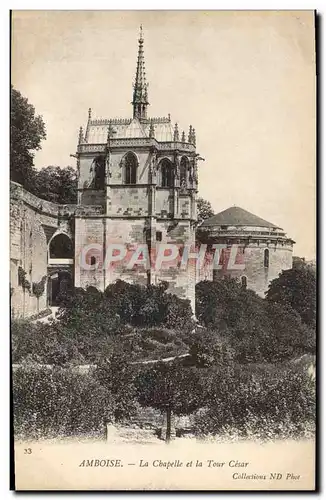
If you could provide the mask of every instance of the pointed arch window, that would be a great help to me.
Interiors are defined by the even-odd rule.
[[[269,249],[265,249],[264,252],[264,268],[269,268]]]
[[[174,176],[173,173],[173,166],[171,162],[167,159],[163,159],[165,160],[162,160],[160,165],[161,167],[161,186],[164,187],[168,188],[173,187]]]
[[[102,190],[104,189],[105,181],[105,156],[103,155],[99,155],[94,158],[94,159],[91,165],[90,173],[92,177],[89,187],[96,190]]]
[[[189,162],[188,158],[184,157],[182,157],[180,164],[180,186],[182,187],[186,187],[187,183],[187,172],[189,169]]]
[[[125,184],[136,184],[137,178],[137,169],[138,163],[136,157],[133,153],[127,153],[124,163],[125,169],[125,174],[124,178]]]

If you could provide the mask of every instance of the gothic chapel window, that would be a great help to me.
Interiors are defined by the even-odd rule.
[[[125,159],[125,184],[136,184],[137,164],[137,160],[135,156],[131,153],[128,153]]]
[[[264,254],[264,267],[267,268],[269,267],[269,250],[267,249],[265,249]]]
[[[180,165],[180,183],[181,187],[182,187],[186,186],[187,174],[188,161],[187,158],[183,157],[181,160]]]
[[[173,187],[173,168],[171,162],[166,159],[161,161],[161,186],[164,187]]]

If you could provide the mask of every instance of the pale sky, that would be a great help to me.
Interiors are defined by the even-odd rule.
[[[315,84],[314,19],[312,11],[191,11],[15,11],[13,15],[12,48],[12,83],[35,107],[38,114],[43,115],[48,136],[35,156],[36,168],[51,165],[75,165],[75,160],[68,155],[76,151],[79,126],[86,126],[88,107],[92,108],[94,118],[132,117],[132,84],[135,76],[139,26],[143,24],[146,71],[149,84],[150,116],[171,116],[187,134],[190,124],[196,128],[197,150],[207,161],[199,163],[199,194],[211,202],[216,213],[235,204],[283,228],[296,242],[293,255],[315,258]]]

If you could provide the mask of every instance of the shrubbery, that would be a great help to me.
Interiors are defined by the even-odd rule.
[[[204,327],[195,328],[189,303],[167,293],[165,285],[142,287],[119,281],[107,288],[104,293],[92,288],[85,290],[75,289],[73,294],[63,297],[63,305],[59,312],[59,320],[48,323],[34,323],[16,320],[12,324],[12,350],[13,362],[23,364],[13,375],[15,432],[17,436],[69,435],[99,432],[105,421],[129,421],[138,405],[151,406],[167,413],[167,421],[171,421],[171,414],[184,415],[197,410],[195,430],[200,435],[219,435],[232,432],[240,437],[290,437],[305,435],[314,429],[315,401],[314,379],[308,377],[306,367],[301,363],[291,363],[314,353],[314,332],[290,306],[258,297],[254,292],[244,289],[234,280],[228,278],[217,282],[202,282],[197,285],[197,315]],[[141,364],[144,361],[186,355],[170,363]],[[79,372],[72,364],[96,364],[86,375]],[[53,368],[37,368],[37,364],[53,364]]]
[[[115,355],[100,364],[98,368],[91,369],[87,372],[82,372],[76,368],[44,367],[37,367],[33,364],[25,363],[13,372],[13,402],[15,435],[30,438],[57,436],[66,436],[82,434],[103,434],[104,424],[130,418],[137,408],[137,403],[135,398],[136,390],[133,384],[134,375],[132,366],[124,361],[123,355]]]
[[[266,293],[266,299],[270,302],[279,304],[290,307],[298,313],[304,323],[314,328],[316,324],[316,294],[317,290],[316,271],[312,266],[306,265],[303,260],[300,265],[297,265],[291,269],[285,270],[280,273],[279,277],[271,282]]]
[[[220,375],[214,376],[209,380],[209,386],[204,410],[200,412],[196,419],[196,430],[198,434],[207,435],[221,435],[232,432],[243,438],[253,437],[259,437],[263,439],[274,438],[299,437],[314,432],[315,420],[315,382],[302,370],[290,365],[283,366],[265,365],[256,366],[248,365],[244,367],[237,367],[232,377],[222,381]]]
[[[299,315],[290,305],[277,303],[261,298],[251,290],[244,289],[236,279],[226,278],[213,282],[205,281],[198,283],[196,287],[196,313],[199,320],[207,327],[228,339],[230,346],[234,349],[236,361],[240,363],[273,362],[282,362],[307,353],[315,353],[315,333],[313,329],[303,323]]]
[[[185,353],[187,349],[184,342],[194,325],[189,301],[180,299],[166,292],[166,285],[144,287],[119,281],[107,287],[104,293],[91,286],[87,290],[75,289],[72,294],[62,297],[62,306],[59,310],[58,316],[59,322],[33,324],[28,321],[15,320],[12,324],[12,359],[15,364],[24,360],[26,356],[33,357],[39,362],[61,365],[73,361],[77,363],[97,363],[101,358],[111,354],[116,345],[120,345],[132,360],[156,359]]]
[[[83,433],[98,433],[103,427],[105,414],[113,411],[113,402],[108,391],[98,383],[92,374],[81,374],[68,369],[56,368],[52,369],[46,368],[37,368],[26,365],[13,372],[13,397],[15,437],[31,438],[77,435]]]

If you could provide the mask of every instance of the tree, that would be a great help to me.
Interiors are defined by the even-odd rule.
[[[198,222],[201,222],[206,219],[211,217],[215,214],[210,202],[200,197],[197,200],[197,204]]]
[[[293,437],[297,439],[300,434],[304,434],[309,430],[314,430],[316,397],[314,380],[305,373],[302,368],[290,363],[282,365],[265,364],[238,366],[233,377],[226,381],[217,373],[212,373],[207,385],[205,404],[203,411],[196,415],[196,431],[200,434],[211,434],[220,436],[225,432],[233,436],[238,435],[252,439],[253,436],[264,439],[286,438]]]
[[[185,367],[177,361],[169,363],[160,362],[155,364],[149,369],[142,373],[137,377],[136,384],[138,391],[138,399],[141,405],[155,408],[166,414],[166,442],[169,443],[171,436],[171,419],[173,414],[180,415],[186,415],[191,413],[198,409],[202,403],[204,395],[204,388],[200,374],[200,370],[194,367]]]
[[[205,326],[228,340],[235,353],[235,360],[239,363],[281,362],[308,353],[314,353],[315,337],[313,329],[302,322],[300,316],[290,305],[273,303],[260,297],[251,290],[244,289],[237,280],[226,277],[215,282],[205,281],[196,284],[196,315],[200,322]]]
[[[32,190],[33,194],[43,199],[60,204],[77,204],[77,174],[75,169],[70,166],[61,169],[59,166],[49,166],[34,173],[34,184]]]
[[[34,157],[34,151],[41,149],[41,141],[46,138],[45,124],[41,116],[35,114],[35,109],[33,105],[28,102],[27,98],[23,97],[12,85],[11,90],[11,134],[10,157],[10,175],[12,180],[21,184],[29,190],[33,184],[34,171],[33,167]]]
[[[125,419],[129,419],[135,411],[137,403],[136,398],[136,388],[134,383],[135,375],[135,367],[130,363],[130,359],[128,355],[124,353],[120,346],[116,346],[111,355],[99,361],[98,365],[94,373],[95,378],[98,382],[110,395],[112,402],[111,415],[115,423]]]
[[[227,370],[233,366],[234,356],[234,351],[231,347],[227,339],[221,336],[216,332],[204,329],[201,329],[192,336],[189,349],[189,357],[185,362],[190,365],[193,365],[199,368],[207,368],[213,366],[216,368],[219,367],[222,371],[224,376]]]
[[[276,303],[292,307],[300,316],[303,322],[315,328],[316,318],[316,271],[312,266],[308,266],[304,264],[284,271],[276,279],[272,280],[266,293],[266,297],[269,302]]]
[[[122,322],[135,326],[156,326],[160,325],[168,328],[186,331],[191,330],[194,325],[192,317],[193,316],[189,300],[182,299],[173,294],[167,293],[167,283],[164,282],[157,286],[153,285],[143,286],[134,284],[130,284],[121,280],[118,280],[106,288],[104,295],[110,305],[120,317]]]

